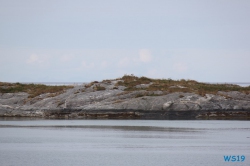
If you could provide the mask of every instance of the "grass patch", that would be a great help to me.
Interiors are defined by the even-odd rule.
[[[88,88],[95,84],[96,83],[93,82],[89,83],[83,86],[86,88]]]
[[[49,93],[51,93],[51,96],[55,96],[61,94],[64,90],[69,89],[74,87],[72,86],[49,86],[42,84],[30,84],[12,83],[6,83],[0,82],[0,93],[10,93],[25,92],[29,94],[29,98],[33,98],[42,94]]]
[[[182,92],[187,93],[187,92],[199,94],[199,95],[203,96],[206,94],[217,94],[218,91],[222,91],[226,92],[231,91],[237,91],[248,94],[250,93],[250,86],[246,87],[242,87],[238,85],[230,84],[215,84],[201,83],[194,80],[187,80],[183,79],[179,80],[165,79],[153,79],[145,77],[137,77],[133,75],[124,75],[117,84],[117,86],[124,86],[126,87],[125,91],[134,91],[139,90],[134,86],[142,84],[147,84],[151,83],[152,84],[148,87],[143,89],[145,90],[150,91],[156,91],[160,90],[161,91],[165,91],[168,93],[178,92]]]
[[[110,84],[111,82],[111,80],[103,80],[102,83],[106,83]]]
[[[125,95],[130,93],[132,92],[127,91],[123,91],[125,92],[122,92],[116,95],[118,96]]]
[[[93,88],[98,91],[106,90],[106,88],[99,85],[97,85]]]

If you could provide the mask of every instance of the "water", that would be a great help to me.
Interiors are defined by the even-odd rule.
[[[250,83],[235,83],[238,85],[242,87],[246,87],[250,86]]]
[[[31,84],[32,83],[37,84],[41,84],[53,86],[57,86],[66,85],[66,86],[71,85],[69,86],[74,85],[72,86],[78,85],[82,85],[87,83],[89,82],[22,82],[20,83],[27,84]]]
[[[129,120],[1,120],[0,122],[0,165],[7,166],[23,165],[27,166],[31,166],[35,165],[40,166],[48,165],[59,166],[96,165],[113,166],[121,166],[126,165],[133,166],[150,165],[165,166],[169,165],[180,166],[212,166],[229,166],[250,166],[250,121],[180,121]],[[244,162],[224,162],[224,155],[244,155],[246,158]]]
[[[88,83],[90,82],[22,82],[20,83],[28,84],[32,83],[37,84],[42,84],[55,86],[56,85],[81,85]],[[238,85],[242,87],[245,87],[250,86],[250,82],[207,82],[205,83],[220,84],[233,84]]]
[[[246,87],[250,86],[250,82],[206,82],[204,83],[213,84],[231,84],[238,85],[242,87]]]

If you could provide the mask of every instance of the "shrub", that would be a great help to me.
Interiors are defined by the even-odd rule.
[[[179,80],[165,79],[152,79],[145,77],[137,77],[133,75],[124,75],[117,84],[117,85],[124,86],[126,87],[125,91],[134,91],[139,90],[134,86],[141,84],[147,84],[151,83],[151,85],[144,90],[151,91],[158,91],[156,90],[166,91],[171,93],[176,92],[185,92],[183,93],[190,92],[195,93],[203,96],[208,93],[213,94],[217,94],[218,91],[237,91],[248,94],[250,93],[250,86],[246,87],[241,87],[237,85],[229,84],[215,84],[201,83],[194,80],[187,80],[183,79]]]
[[[93,88],[98,91],[106,90],[106,88],[99,85],[97,85]]]
[[[57,95],[61,93],[65,90],[73,87],[71,86],[49,86],[41,84],[31,84],[13,83],[14,84],[8,83],[0,83],[0,92],[3,93],[12,93],[21,92],[25,92],[29,94],[29,98],[32,98],[40,95],[46,93],[52,93],[53,95]]]

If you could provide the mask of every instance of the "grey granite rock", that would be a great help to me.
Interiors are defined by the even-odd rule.
[[[172,115],[174,111],[179,112],[189,112],[198,113],[213,111],[247,110],[250,111],[250,95],[238,92],[220,92],[216,95],[212,94],[206,94],[204,97],[193,93],[173,93],[167,94],[161,91],[149,91],[143,90],[143,88],[150,85],[143,85],[135,86],[139,89],[136,91],[124,91],[125,87],[116,85],[117,81],[113,81],[105,83],[107,82],[96,83],[91,86],[84,86],[87,84],[76,85],[72,88],[67,90],[64,93],[50,98],[50,94],[43,94],[34,98],[28,98],[28,93],[0,93],[0,116],[25,116],[48,117],[65,117],[69,118],[80,117],[106,117],[113,116],[122,117],[120,116],[133,117],[143,116],[148,112],[150,116],[156,113],[162,116],[168,116]],[[105,88],[105,90],[97,90],[95,86],[100,86]],[[204,113],[200,116],[207,115],[207,114]]]

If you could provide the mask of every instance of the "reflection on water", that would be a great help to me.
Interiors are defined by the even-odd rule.
[[[134,120],[33,120],[24,120],[0,120],[0,165],[66,165],[149,165],[175,165],[179,166],[184,165],[190,166],[211,165],[238,165],[249,166],[250,152],[250,121],[168,121]],[[223,158],[224,155],[246,155],[246,160],[241,163],[226,163]]]
[[[84,126],[80,125],[71,125],[67,126],[63,125],[44,125],[46,126],[40,125],[0,125],[0,128],[56,128],[61,129],[65,128],[78,129],[83,129],[102,130],[114,130],[133,131],[152,131],[171,132],[195,132],[199,131],[197,129],[187,128],[180,128],[162,127],[144,126],[108,126],[92,125],[94,126],[88,125]]]

